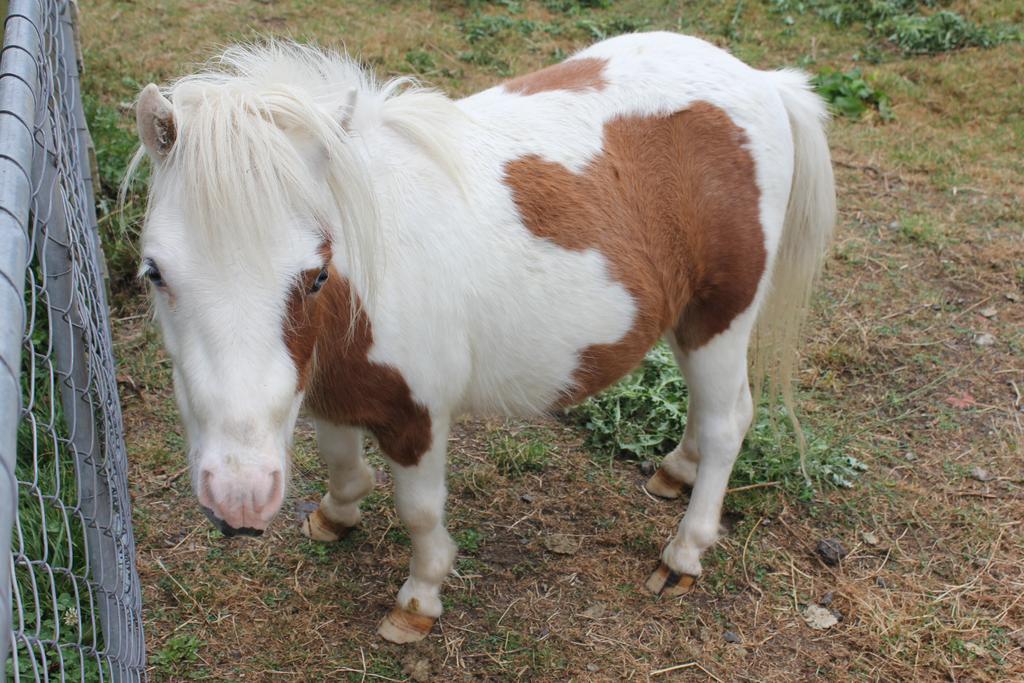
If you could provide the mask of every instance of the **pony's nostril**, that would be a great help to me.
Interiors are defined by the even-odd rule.
[[[270,476],[269,488],[265,488],[261,491],[257,489],[253,491],[251,501],[252,499],[253,509],[257,514],[261,514],[268,508],[272,508],[275,512],[282,498],[283,490],[283,477],[281,471],[273,471]]]
[[[200,503],[205,509],[213,506],[213,494],[211,484],[213,473],[210,469],[202,469],[200,473],[198,491],[198,496]]]
[[[282,497],[283,491],[283,475],[281,471],[277,470],[272,473],[272,481],[271,488],[268,500],[272,503],[276,502]]]

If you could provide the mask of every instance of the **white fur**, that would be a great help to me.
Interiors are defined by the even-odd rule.
[[[769,273],[796,264],[795,273],[778,292],[806,292],[821,257],[834,210],[820,103],[805,92],[806,78],[799,74],[758,72],[702,40],[666,33],[624,35],[595,45],[576,56],[607,58],[604,89],[581,92],[553,91],[525,96],[497,87],[454,103],[433,92],[378,85],[346,58],[282,44],[230,50],[209,72],[184,78],[168,90],[179,126],[179,142],[155,172],[143,254],[159,262],[170,291],[157,296],[159,316],[176,369],[176,383],[193,450],[221,476],[245,477],[262,463],[280,467],[300,397],[281,331],[287,289],[301,270],[317,266],[321,229],[332,230],[336,266],[354,282],[373,327],[372,360],[396,367],[432,418],[433,446],[417,467],[394,467],[397,508],[413,539],[412,575],[399,594],[399,605],[418,604],[425,614],[440,614],[439,587],[451,564],[455,549],[443,527],[446,426],[461,411],[532,414],[549,406],[569,387],[582,348],[619,340],[630,329],[637,307],[626,289],[610,275],[607,257],[595,250],[573,252],[536,237],[524,226],[504,178],[504,163],[532,153],[579,173],[602,150],[604,125],[617,116],[668,115],[701,100],[721,108],[745,132],[755,165]],[[680,448],[665,464],[697,483],[690,510],[662,558],[675,570],[699,573],[699,554],[714,541],[725,484],[752,413],[744,355],[759,309],[769,292],[767,274],[750,309],[701,350],[677,354],[695,396],[685,442],[699,457],[686,466]],[[327,512],[357,520],[356,502],[335,472],[355,472],[365,478],[350,432],[327,426],[318,431],[332,467]],[[250,424],[248,454],[239,440],[220,436]],[[775,267],[780,244],[797,244]],[[779,316],[793,311],[773,297]]]

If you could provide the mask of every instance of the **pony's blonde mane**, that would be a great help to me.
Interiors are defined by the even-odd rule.
[[[150,186],[150,201],[172,182],[181,194],[190,228],[215,257],[242,259],[256,266],[270,257],[282,223],[300,217],[321,223],[336,243],[335,255],[364,298],[371,297],[381,255],[378,201],[368,171],[369,152],[361,142],[361,131],[384,125],[410,140],[461,185],[459,163],[451,151],[455,124],[463,114],[444,94],[419,87],[407,77],[380,83],[348,56],[287,41],[231,46],[195,74],[181,78],[164,90],[173,107],[177,138],[166,158],[156,164]],[[310,164],[296,145],[296,139],[305,140],[323,152],[322,173]],[[145,155],[141,147],[130,165],[123,188],[127,186]]]

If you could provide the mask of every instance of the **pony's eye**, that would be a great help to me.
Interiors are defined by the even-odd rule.
[[[309,291],[310,294],[314,294],[319,291],[328,279],[328,271],[327,267],[323,267],[319,272]]]
[[[155,287],[162,288],[166,286],[166,285],[158,268],[153,260],[147,257],[144,262],[144,269],[143,274]]]

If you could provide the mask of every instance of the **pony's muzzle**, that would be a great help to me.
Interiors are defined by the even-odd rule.
[[[279,469],[267,470],[227,471],[223,468],[202,467],[199,474],[197,495],[203,511],[213,524],[226,536],[245,535],[256,536],[262,533],[281,507],[284,495],[284,473]]]

